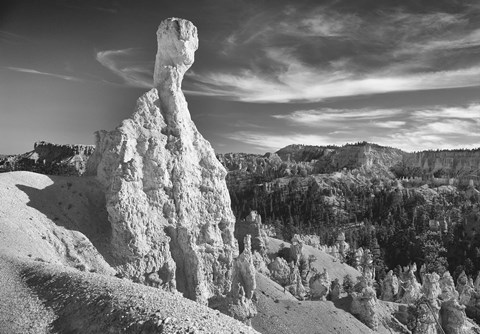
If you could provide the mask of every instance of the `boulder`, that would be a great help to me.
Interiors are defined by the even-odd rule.
[[[158,48],[155,65],[154,80],[155,87],[141,96],[131,117],[125,120],[113,131],[100,131],[96,133],[96,147],[90,166],[105,189],[109,220],[112,228],[111,242],[116,270],[125,276],[137,282],[148,283],[145,278],[156,272],[162,287],[169,290],[177,289],[186,297],[204,304],[212,297],[226,293],[230,289],[233,254],[237,251],[233,233],[235,219],[231,210],[229,194],[225,183],[226,171],[217,159],[209,142],[202,137],[191,119],[181,87],[183,76],[194,60],[194,53],[198,46],[197,28],[190,22],[182,19],[173,18],[162,21],[157,32]]]

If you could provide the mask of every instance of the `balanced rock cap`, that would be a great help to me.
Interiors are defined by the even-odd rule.
[[[194,54],[198,47],[198,38],[197,29],[192,22],[184,19],[176,18],[170,18],[161,22],[157,31],[157,41],[158,47],[156,57],[154,75],[154,86],[157,87],[162,83],[162,72],[171,70],[174,68],[178,73],[182,77],[194,61]]]

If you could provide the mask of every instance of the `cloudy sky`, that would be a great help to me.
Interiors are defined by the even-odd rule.
[[[409,151],[442,148],[480,148],[480,3],[476,1],[452,0],[381,0],[286,1],[282,0],[196,0],[186,1],[68,0],[44,1],[3,0],[0,6],[0,153],[19,153],[32,150],[34,141],[45,140],[60,143],[78,143],[93,144],[93,132],[100,129],[112,129],[132,113],[137,97],[151,86],[156,46],[156,30],[161,20],[173,16],[189,19],[198,27],[200,43],[195,62],[187,74],[183,86],[193,119],[204,136],[210,141],[217,152],[271,152],[291,143],[321,145],[366,141],[396,147]]]

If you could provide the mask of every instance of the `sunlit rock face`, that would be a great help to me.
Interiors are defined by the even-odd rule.
[[[225,181],[226,171],[217,159],[209,142],[202,137],[192,120],[181,87],[183,76],[194,60],[194,53],[198,46],[197,28],[190,22],[182,19],[171,18],[161,22],[157,33],[158,47],[155,66],[154,81],[155,87],[141,96],[131,117],[125,120],[114,130],[97,132],[95,155],[92,159],[98,179],[105,187],[109,220],[112,227],[112,253],[117,271],[136,281],[149,284],[152,277],[156,285],[169,290],[180,290],[186,297],[205,304],[210,297],[224,294],[230,287],[232,260],[237,247],[233,237],[234,219],[230,206],[230,200]]]
[[[249,234],[243,239],[245,247],[242,253],[236,258],[234,262],[232,284],[232,288],[228,295],[227,300],[228,305],[226,313],[238,320],[250,325],[252,319],[257,313],[257,309],[254,301],[255,297],[254,295],[256,287],[256,270],[253,261],[253,255],[251,249],[251,238]]]

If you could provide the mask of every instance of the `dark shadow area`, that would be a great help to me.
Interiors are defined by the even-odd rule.
[[[28,206],[33,208],[42,213],[55,224],[68,230],[80,232],[86,236],[109,263],[111,255],[108,254],[106,245],[109,243],[111,236],[111,227],[108,221],[108,214],[106,208],[105,196],[100,186],[94,178],[86,177],[73,177],[49,176],[53,184],[43,189],[39,189],[32,187],[19,184],[15,184],[17,188],[26,194],[29,198]]]
[[[351,306],[352,302],[352,297],[350,296],[346,296],[332,301],[335,307],[343,310],[348,313],[350,313]]]

